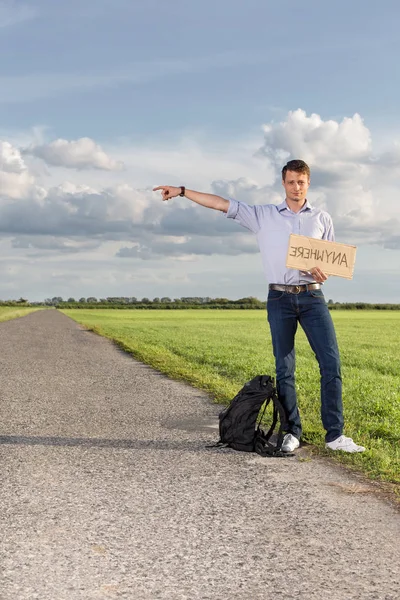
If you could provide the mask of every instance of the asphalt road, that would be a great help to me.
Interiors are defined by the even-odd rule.
[[[291,600],[396,600],[400,598],[400,518],[395,508],[372,491],[369,485],[335,466],[316,458],[270,459],[229,450],[207,449],[206,444],[217,439],[217,407],[202,393],[186,385],[168,379],[118,350],[111,342],[85,330],[57,311],[45,311],[0,324],[0,600],[66,600],[124,598],[135,600]]]

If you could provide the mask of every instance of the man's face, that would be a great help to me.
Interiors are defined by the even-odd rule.
[[[285,180],[281,181],[286,192],[286,198],[291,201],[296,202],[304,202],[310,183],[308,176],[304,173],[293,171],[287,170]]]

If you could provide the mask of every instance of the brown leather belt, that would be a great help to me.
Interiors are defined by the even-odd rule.
[[[321,284],[317,283],[309,283],[311,284],[293,285],[273,284],[269,284],[269,288],[270,290],[286,292],[286,293],[297,294],[301,292],[312,290],[321,289]]]

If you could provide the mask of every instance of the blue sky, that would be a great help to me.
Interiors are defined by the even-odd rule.
[[[184,1],[72,0],[68,2],[0,0],[0,53],[4,58],[0,65],[0,144],[0,202],[3,298],[26,296],[32,299],[56,296],[225,296],[234,298],[252,295],[265,298],[266,288],[254,242],[233,223],[222,223],[222,217],[184,204],[188,200],[163,205],[150,189],[157,184],[184,184],[190,188],[233,195],[240,200],[260,203],[277,202],[282,194],[277,177],[279,160],[301,150],[310,163],[316,183],[309,198],[333,214],[339,241],[358,245],[354,281],[332,278],[326,286],[327,294],[337,300],[400,301],[400,212],[397,199],[400,164],[399,69],[398,2],[388,1],[367,4],[358,0],[347,2],[245,0]],[[198,222],[198,228],[188,233],[188,222]],[[176,218],[173,234],[169,223]]]
[[[1,29],[0,52],[9,59],[2,62],[1,74],[3,82],[0,99],[7,107],[7,123],[14,127],[32,127],[32,121],[45,124],[61,136],[91,136],[103,139],[196,127],[204,127],[232,135],[257,129],[263,120],[299,107],[327,118],[335,118],[359,112],[369,122],[388,122],[398,114],[398,41],[397,20],[400,10],[396,2],[370,3],[337,1],[334,5],[318,1],[300,3],[284,0],[279,2],[207,0],[201,2],[148,0],[144,2],[91,0],[61,3],[37,1],[28,3],[4,2],[15,15],[15,23]]]

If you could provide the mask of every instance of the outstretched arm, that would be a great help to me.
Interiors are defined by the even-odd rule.
[[[229,201],[221,197],[216,195],[199,192],[192,190],[185,189],[185,197],[194,202],[208,208],[221,211],[227,213],[229,206]],[[158,186],[152,190],[155,191],[161,190],[163,202],[180,195],[181,191],[181,187],[165,186]]]

